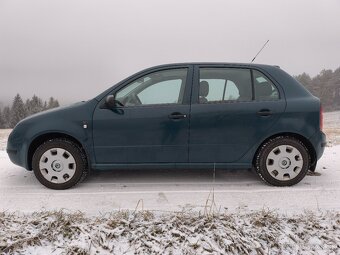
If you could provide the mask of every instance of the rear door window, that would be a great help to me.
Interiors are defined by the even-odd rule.
[[[199,103],[215,103],[233,101],[252,101],[252,91],[251,74],[249,69],[233,68],[200,68]]]

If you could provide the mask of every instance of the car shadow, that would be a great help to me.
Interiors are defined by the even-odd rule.
[[[195,169],[178,169],[164,170],[154,169],[132,170],[128,170],[123,170],[93,171],[92,171],[85,182],[94,183],[115,183],[119,184],[126,183],[141,183],[156,184],[179,183],[177,184],[186,183],[224,183],[226,182],[231,183],[261,182],[254,171],[247,169],[220,169],[216,170],[210,169],[199,170]]]

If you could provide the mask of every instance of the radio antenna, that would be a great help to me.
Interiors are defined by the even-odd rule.
[[[251,63],[253,63],[253,62],[260,53],[262,51],[269,41],[268,39],[259,51],[252,60]]]

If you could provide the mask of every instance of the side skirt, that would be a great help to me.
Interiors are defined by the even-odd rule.
[[[120,164],[92,164],[91,166],[93,170],[97,170],[102,171],[120,169],[157,169],[208,169],[206,170],[213,169],[247,169],[252,168],[252,164],[242,163],[215,163],[217,164],[211,163],[166,163],[158,164],[146,163],[130,164],[126,164],[122,163]]]

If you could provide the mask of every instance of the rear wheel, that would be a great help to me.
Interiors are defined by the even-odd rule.
[[[88,171],[86,157],[81,148],[76,144],[71,141],[64,139],[53,139],[44,143],[38,147],[33,156],[32,164],[34,173],[39,182],[45,186],[52,189],[67,189],[75,185],[86,176]]]
[[[261,146],[256,157],[255,167],[258,174],[264,181],[272,185],[279,186],[290,186],[299,183],[304,178],[308,171],[310,164],[310,157],[307,149],[301,141],[295,138],[286,136],[281,136],[270,140]]]

